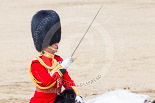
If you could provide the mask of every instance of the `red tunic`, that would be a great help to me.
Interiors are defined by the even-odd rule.
[[[75,84],[74,82],[70,77],[66,69],[65,68],[66,73],[61,77],[59,73],[58,72],[54,72],[54,74],[52,76],[49,74],[47,69],[41,65],[39,61],[37,60],[33,60],[31,66],[31,70],[32,74],[35,78],[38,81],[42,83],[38,85],[42,86],[40,87],[45,87],[50,85],[56,81],[56,83],[52,88],[51,86],[50,90],[58,88],[62,88],[63,85],[65,89],[69,88],[73,88],[71,87],[76,85]],[[29,103],[52,103],[54,102],[56,97],[59,94],[55,93],[48,93],[35,91],[34,95],[31,99]],[[39,57],[43,60],[46,65],[51,66],[52,66],[52,59],[44,56]],[[56,58],[57,62],[61,62],[64,60],[60,57],[55,55],[54,58],[55,60]],[[57,81],[58,80],[60,81]]]

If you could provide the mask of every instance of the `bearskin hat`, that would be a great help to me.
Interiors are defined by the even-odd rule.
[[[52,10],[40,10],[42,11],[38,11],[33,17],[31,23],[31,28],[32,36],[36,50],[39,52],[40,52],[45,48],[53,44],[54,43],[59,43],[61,38],[61,27],[59,15],[54,11]]]

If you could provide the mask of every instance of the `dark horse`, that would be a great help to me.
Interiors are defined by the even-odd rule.
[[[57,96],[55,101],[53,102],[56,103],[75,103],[75,99],[76,95],[73,89],[65,89],[61,94]]]

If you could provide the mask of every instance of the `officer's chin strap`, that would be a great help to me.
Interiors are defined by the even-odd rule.
[[[50,46],[48,46],[48,48],[56,52],[58,49],[59,48],[56,49]]]

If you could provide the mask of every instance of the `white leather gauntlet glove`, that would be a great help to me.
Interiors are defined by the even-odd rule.
[[[82,97],[78,95],[76,95],[75,102],[76,103],[84,103],[84,101]]]
[[[65,69],[68,68],[71,63],[75,61],[76,58],[74,58],[70,56],[69,58],[65,60],[60,64],[64,70]]]

